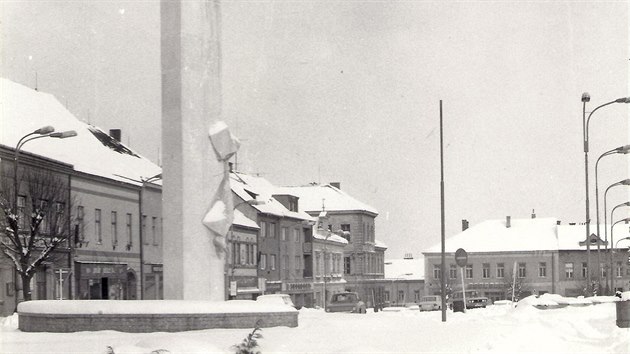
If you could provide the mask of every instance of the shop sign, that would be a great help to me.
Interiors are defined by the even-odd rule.
[[[90,278],[113,277],[124,277],[126,271],[127,265],[121,264],[81,264],[81,274],[80,272],[82,278]]]
[[[283,291],[290,292],[308,292],[313,291],[313,283],[307,282],[297,282],[295,283],[283,283],[282,285]]]

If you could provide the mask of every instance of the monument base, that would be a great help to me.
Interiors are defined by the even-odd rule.
[[[249,300],[236,300],[221,302],[174,300],[130,300],[126,301],[108,300],[41,300],[20,303],[18,307],[19,329],[24,332],[70,332],[110,330],[137,333],[160,332],[175,332],[219,328],[253,328],[257,326],[264,328],[280,326],[298,327],[298,310],[280,305],[276,306],[265,305]]]

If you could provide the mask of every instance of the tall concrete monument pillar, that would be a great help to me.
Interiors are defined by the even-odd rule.
[[[208,133],[211,126],[220,120],[221,113],[220,56],[220,2],[216,0],[161,0],[162,123],[163,167],[163,217],[164,293],[165,299],[202,300],[224,301],[224,255],[215,248],[212,234],[202,223],[212,197],[216,192],[224,175],[224,164],[217,160]]]

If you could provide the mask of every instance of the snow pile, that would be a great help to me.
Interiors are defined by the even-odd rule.
[[[534,306],[552,302],[554,298],[560,300],[555,294],[537,298],[533,296],[521,300],[515,308],[508,306],[494,306],[455,313],[447,311],[447,322],[441,322],[441,311],[421,312],[416,309],[400,308],[399,312],[369,311],[365,314],[327,313],[320,309],[301,309],[299,326],[295,328],[281,327],[263,328],[259,351],[265,353],[479,353],[630,353],[630,329],[618,328],[615,324],[615,303],[605,302],[595,306],[567,306],[551,310],[540,310]],[[5,325],[0,333],[3,353],[106,353],[107,346],[111,346],[115,353],[147,353],[161,349],[176,353],[234,353],[233,346],[241,342],[252,329],[217,329],[172,333],[125,333],[110,331],[67,333],[24,333],[17,330],[17,321],[4,319]]]

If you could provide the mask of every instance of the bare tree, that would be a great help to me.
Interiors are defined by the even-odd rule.
[[[521,300],[521,296],[524,291],[527,291],[527,285],[524,277],[518,277],[514,278],[510,272],[504,279],[503,286],[504,292],[506,297],[511,298],[513,292],[515,301]]]
[[[45,262],[54,262],[60,255],[55,251],[68,245],[67,241],[70,235],[70,217],[69,213],[71,209],[69,183],[60,176],[51,171],[37,170],[26,170],[18,182],[12,185],[13,179],[3,178],[3,187],[0,191],[0,207],[2,215],[3,231],[0,246],[2,253],[12,261],[21,280],[23,298],[26,302],[32,298],[30,284],[33,277]],[[16,190],[15,185],[22,187]]]

